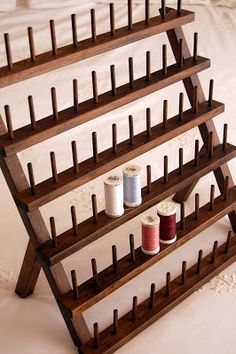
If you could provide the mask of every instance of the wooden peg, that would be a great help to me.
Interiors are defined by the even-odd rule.
[[[181,285],[185,285],[186,281],[186,271],[187,265],[186,261],[183,261],[182,264],[182,268],[181,281]]]
[[[93,9],[92,8],[90,12],[91,20],[91,32],[92,40],[95,44],[97,38],[96,37],[96,23],[95,10]]]
[[[36,194],[35,181],[33,170],[32,163],[28,163],[27,166],[29,178],[31,193],[33,195],[35,195]]]
[[[78,161],[77,148],[76,141],[72,141],[71,143],[72,149],[73,166],[74,173],[78,173],[79,169]]]
[[[132,30],[132,0],[128,0],[128,29],[131,30]]]
[[[92,258],[91,261],[92,268],[93,278],[94,285],[97,287],[99,286],[98,277],[97,266],[96,259],[94,258]]]
[[[58,177],[57,170],[56,161],[55,154],[54,152],[50,152],[50,158],[51,166],[52,174],[53,182],[55,185],[58,181]]]
[[[133,66],[133,58],[131,57],[130,56],[128,60],[129,68],[129,85],[130,89],[133,89],[134,85],[134,81]]]
[[[75,49],[78,45],[77,30],[76,18],[76,14],[72,14],[71,17],[72,33],[73,42],[73,46]]]
[[[77,279],[76,272],[77,271],[73,270],[71,272],[72,285],[73,291],[73,296],[75,300],[76,298],[76,301],[79,297],[78,290]]]
[[[99,346],[99,329],[97,321],[96,324],[95,322],[93,326],[94,332],[94,347],[96,350]]]
[[[182,175],[183,169],[183,148],[179,148],[179,175]]]
[[[73,95],[74,111],[77,112],[78,112],[79,105],[78,102],[78,83],[77,79],[74,79],[73,82]]]
[[[130,251],[131,261],[134,262],[135,262],[135,251],[134,242],[134,238],[133,234],[130,234],[129,237],[130,247]]]
[[[211,131],[208,136],[208,157],[211,158],[213,157],[213,132]]]
[[[166,75],[167,73],[167,46],[164,44],[162,47],[162,67],[163,75]]]
[[[116,245],[113,245],[112,248],[112,264],[113,272],[116,273],[117,273],[118,268],[117,255],[117,249]]]
[[[147,51],[146,54],[146,80],[149,81],[150,81],[151,77],[151,58],[150,51]]]
[[[59,119],[58,113],[57,100],[56,91],[55,87],[52,87],[51,90],[51,99],[52,103],[53,115],[53,120],[56,121]]]
[[[228,197],[229,181],[229,176],[226,176],[225,179],[224,184],[223,199],[225,201],[227,201]]]
[[[183,113],[184,99],[184,95],[182,91],[179,95],[179,121],[182,121],[183,119]]]
[[[134,133],[133,120],[133,116],[131,115],[129,115],[129,139],[130,145],[134,145]]]
[[[179,68],[182,68],[183,66],[184,61],[183,54],[183,40],[181,37],[179,41],[178,56],[178,64]]]
[[[180,206],[180,229],[183,230],[185,229],[185,204],[182,202]]]
[[[199,195],[197,192],[195,195],[195,220],[199,220],[199,212],[200,214],[199,209]]]
[[[113,334],[116,335],[117,335],[118,331],[118,310],[116,309],[114,309],[113,314]]]
[[[54,20],[50,20],[50,28],[51,40],[52,50],[52,54],[56,56],[57,54],[57,43],[56,39],[55,24]]]
[[[12,140],[14,138],[14,134],[13,130],[12,121],[11,113],[9,105],[5,105],[4,107],[6,120],[8,134],[8,138]]]
[[[97,224],[98,220],[97,205],[97,199],[95,194],[92,194],[91,199],[92,199],[92,203],[93,219],[93,223],[96,224]]]
[[[150,293],[149,306],[148,305],[149,309],[153,309],[155,297],[155,285],[153,282],[151,285]]]
[[[97,78],[96,71],[92,71],[92,81],[93,95],[94,103],[97,104],[98,102],[98,93],[97,82]]]
[[[151,112],[150,108],[147,108],[146,111],[146,135],[149,137],[151,137]]]
[[[7,60],[8,68],[10,71],[13,67],[12,54],[10,42],[10,37],[8,33],[5,33],[4,36],[5,47]]]
[[[198,99],[198,86],[194,86],[193,97],[193,112],[196,113],[198,112],[198,108],[199,104]]]
[[[178,0],[177,7],[177,15],[180,16],[182,11],[182,0]]]
[[[132,313],[132,321],[134,321],[134,323],[137,319],[137,313],[138,297],[136,296],[133,297]]]
[[[147,165],[147,169],[146,167],[147,171],[147,193],[150,194],[151,192],[151,165]]]
[[[162,19],[165,19],[166,15],[166,4],[165,0],[161,0],[161,15]]]
[[[201,273],[201,267],[202,261],[203,251],[201,250],[199,250],[198,257],[197,268],[196,273],[199,274]]]
[[[166,128],[167,124],[168,114],[168,102],[169,101],[165,100],[163,102],[163,128]]]
[[[98,163],[98,149],[97,138],[97,134],[98,133],[94,132],[92,134],[92,139],[93,155],[93,159],[94,163]]]
[[[166,275],[166,296],[170,296],[171,290],[171,276],[170,272],[167,272]]]
[[[30,52],[31,61],[34,62],[35,62],[36,58],[35,47],[34,37],[33,33],[33,29],[32,27],[28,27],[27,29],[28,35],[29,46]]]
[[[34,130],[36,129],[36,123],[35,114],[34,105],[33,98],[32,96],[28,96],[28,101],[30,116],[31,125],[31,129]]]
[[[232,237],[232,231],[229,231],[228,233],[227,240],[225,246],[225,250],[224,250],[227,255],[228,253]]]
[[[211,258],[211,264],[215,264],[216,256],[217,255],[218,241],[215,241],[213,246],[213,250]]]
[[[168,156],[164,156],[164,184],[167,184],[168,182]]]
[[[110,67],[111,81],[112,96],[116,96],[116,85],[115,70],[115,65],[111,65]]]
[[[193,52],[193,61],[195,62],[197,61],[198,53],[197,54],[198,48],[198,33],[196,32],[194,33],[194,37]]]
[[[76,210],[75,206],[71,206],[71,214],[72,220],[73,232],[74,236],[77,236],[78,234],[78,228],[77,223]]]
[[[208,102],[208,106],[211,107],[212,105],[213,97],[214,81],[215,80],[211,79],[209,85],[209,93]]]
[[[112,148],[113,154],[117,154],[117,126],[114,122],[114,124],[112,124]]]
[[[150,19],[150,7],[149,0],[145,0],[145,23],[148,24]]]
[[[58,244],[57,239],[56,230],[55,221],[54,217],[50,217],[50,226],[52,241],[53,247],[57,247]]]
[[[115,34],[115,22],[114,7],[114,3],[110,3],[109,7],[110,11],[110,30],[111,36],[114,36]]]
[[[214,208],[214,202],[215,190],[215,186],[213,185],[211,185],[210,194],[210,204],[209,209],[211,212]]]
[[[228,129],[228,125],[226,124],[224,124],[223,136],[222,151],[225,151],[226,150],[227,142]]]
[[[195,147],[194,162],[194,166],[197,167],[198,167],[199,163],[199,140],[195,140]]]

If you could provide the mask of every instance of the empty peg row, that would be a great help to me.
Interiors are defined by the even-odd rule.
[[[152,184],[151,177],[151,165],[147,165],[146,172],[147,170],[147,193],[150,194],[151,192],[151,182]]]
[[[136,261],[135,260],[135,254],[134,239],[134,235],[132,234],[129,235],[130,252],[130,257],[132,262]]]
[[[78,96],[78,81],[79,80],[75,79],[73,81],[73,101],[74,111],[77,112],[79,107]]]
[[[209,83],[209,91],[208,102],[208,106],[211,107],[212,105],[213,97],[214,81],[212,78]]]
[[[213,251],[211,256],[211,260],[210,262],[211,264],[215,264],[216,256],[217,255],[218,241],[215,241],[213,247]]]
[[[8,134],[8,138],[11,139],[15,138],[14,137],[14,134],[13,129],[11,113],[9,105],[5,105],[4,107],[6,120]]]
[[[117,249],[116,245],[113,245],[112,248],[112,264],[113,272],[116,273],[117,273],[118,268],[117,255]]]
[[[199,140],[197,140],[199,139],[195,140],[195,145],[194,160],[194,166],[197,167],[198,167],[199,163]]]
[[[186,281],[186,276],[187,262],[185,261],[182,262],[182,266],[181,281],[181,285],[185,285]]]
[[[199,203],[200,203],[199,199],[199,195],[197,192],[195,195],[195,220],[199,220],[199,213],[200,215],[199,208]]]
[[[113,154],[117,154],[117,126],[114,122],[114,124],[112,124],[112,150]]]
[[[116,335],[118,334],[118,309],[114,309],[113,314],[113,334]]]
[[[132,310],[132,317],[131,317],[134,322],[137,320],[137,313],[138,297],[136,296],[133,297]]]
[[[203,252],[204,251],[200,250],[199,249],[198,258],[196,273],[199,275],[201,272],[201,268],[202,262]]]
[[[151,77],[151,58],[150,51],[147,51],[146,54],[146,80],[149,81],[150,81]]]
[[[166,4],[165,0],[161,0],[161,15],[162,19],[165,19],[166,15]]]
[[[182,175],[183,171],[183,148],[179,148],[179,175]]]
[[[198,33],[196,32],[194,33],[194,37],[193,52],[193,61],[196,62],[197,60],[198,52],[197,54],[198,50]]]
[[[115,65],[111,65],[110,67],[111,83],[111,87],[112,95],[115,96],[116,96],[116,84],[115,69]]]
[[[76,14],[72,14],[71,17],[72,32],[73,46],[75,49],[78,45],[77,29],[76,18]]]
[[[224,250],[227,255],[229,250],[232,237],[232,231],[229,231],[227,237],[226,243],[225,246],[225,250]]]
[[[131,57],[130,56],[128,60],[129,76],[129,85],[130,89],[133,89],[134,85],[134,80],[133,65],[133,58]]]
[[[169,101],[165,100],[163,102],[163,128],[166,128],[167,124],[168,114],[168,102]]]
[[[168,156],[164,156],[164,184],[167,184],[168,182]]]
[[[97,79],[96,71],[92,71],[92,83],[93,95],[94,103],[97,104],[98,102],[98,94]]]
[[[94,285],[97,287],[99,286],[98,275],[97,266],[96,259],[94,258],[92,258],[91,261],[92,268],[93,280]]]
[[[29,45],[31,61],[34,62],[35,62],[36,58],[35,45],[34,38],[33,29],[32,27],[28,27],[27,29]]]
[[[179,41],[178,56],[178,64],[179,68],[182,68],[183,66],[184,61],[183,54],[183,40],[181,37]]]
[[[183,113],[184,99],[184,95],[182,91],[179,95],[179,117],[178,115],[179,121],[182,121],[183,119]]]
[[[145,23],[148,24],[150,19],[150,5],[149,0],[145,0]]]
[[[7,60],[8,69],[12,69],[13,67],[12,53],[11,48],[10,41],[10,37],[8,33],[5,33],[4,36],[5,47]]]
[[[170,272],[167,272],[166,275],[166,296],[170,296],[171,290],[171,276]]]
[[[147,108],[146,111],[146,135],[149,137],[151,137],[151,112],[150,108]]]
[[[224,183],[223,198],[224,201],[227,201],[228,197],[229,181],[229,176],[226,176],[225,179]]]
[[[37,129],[36,128],[36,123],[35,112],[33,98],[32,96],[28,96],[28,103],[30,116],[31,128],[33,130]]]
[[[198,86],[194,86],[193,93],[193,112],[196,113],[198,112],[199,103],[198,100]]]
[[[110,30],[111,36],[114,36],[115,34],[115,21],[114,8],[114,4],[112,3],[111,2],[109,6],[110,12]]]
[[[129,122],[129,141],[130,145],[134,145],[134,131],[133,120],[133,116],[131,115],[130,114],[128,118]]]
[[[214,208],[214,202],[215,190],[215,186],[213,185],[211,185],[210,194],[210,202],[209,209],[211,212]]]
[[[96,350],[99,346],[99,327],[97,321],[96,324],[95,322],[93,326],[94,334],[94,340],[93,338],[94,342],[94,347]]]
[[[153,283],[152,282],[150,290],[150,294],[149,305],[148,304],[149,309],[153,309],[154,305],[155,297],[155,284]]]
[[[72,149],[72,153],[73,165],[73,169],[74,173],[78,173],[79,171],[78,157],[77,150],[77,146],[76,141],[72,141],[71,143]]]
[[[182,202],[180,206],[180,229],[183,230],[185,229],[185,204]]]
[[[57,247],[58,244],[57,239],[56,230],[55,221],[54,217],[50,217],[49,222],[50,220],[50,228],[52,240],[52,243],[53,247]]]
[[[93,218],[93,223],[96,224],[97,224],[98,220],[97,204],[97,199],[95,194],[92,194],[91,198],[92,202],[92,206]]]
[[[78,235],[78,226],[77,221],[76,210],[75,206],[71,206],[71,213],[72,223],[73,231],[73,235],[76,236]]]
[[[162,69],[163,75],[166,75],[167,73],[167,46],[164,44],[162,47]]]
[[[213,157],[213,148],[214,150],[213,143],[213,132],[211,131],[208,136],[208,157],[211,158]]]
[[[74,300],[75,299],[77,300],[79,297],[78,290],[77,279],[76,272],[77,271],[73,270],[71,272],[72,285],[73,293]]]
[[[95,44],[97,38],[95,37],[97,37],[96,34],[96,21],[95,10],[93,9],[92,8],[90,12],[91,22],[91,34],[92,40]]]
[[[182,11],[182,0],[178,0],[177,5],[177,15],[180,16]]]
[[[55,24],[54,20],[50,20],[50,33],[51,37],[52,53],[53,55],[57,55],[57,43],[56,39]]]
[[[59,119],[58,113],[57,98],[56,91],[55,87],[52,87],[51,90],[51,98],[52,104],[53,116],[53,120],[56,121]]]
[[[228,125],[226,124],[224,124],[223,134],[223,138],[222,149],[224,151],[226,150],[227,142],[228,129]]]
[[[35,180],[33,170],[32,163],[28,163],[27,166],[29,178],[29,180],[31,192],[32,195],[35,195],[36,193]]]
[[[133,22],[132,17],[132,0],[128,0],[128,29],[131,30],[132,30],[132,20]]]
[[[53,182],[55,185],[58,181],[58,176],[56,163],[56,159],[55,154],[54,152],[50,152],[50,160],[51,166],[52,176]]]
[[[92,143],[93,155],[93,159],[94,163],[98,163],[98,147],[97,138],[97,134],[98,133],[94,132],[92,134]]]

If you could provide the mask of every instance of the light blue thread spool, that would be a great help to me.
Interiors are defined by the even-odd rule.
[[[141,190],[141,168],[137,165],[127,165],[123,170],[123,177],[124,199],[124,204],[129,207],[134,207],[138,206],[142,203]]]

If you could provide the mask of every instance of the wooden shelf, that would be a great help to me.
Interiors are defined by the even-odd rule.
[[[135,261],[132,261],[129,253],[118,261],[117,271],[115,274],[111,265],[98,274],[99,283],[99,287],[95,287],[93,277],[78,287],[79,298],[76,301],[73,296],[73,290],[64,295],[62,299],[62,303],[69,312],[72,317],[76,317],[81,312],[92,306],[97,302],[111,293],[144,271],[175,250],[201,232],[232,211],[236,209],[236,186],[229,190],[229,193],[227,201],[223,200],[222,195],[215,199],[214,207],[213,211],[209,210],[209,202],[200,209],[200,215],[199,220],[195,220],[195,213],[193,213],[187,217],[185,219],[186,226],[184,230],[181,230],[180,221],[177,225],[177,240],[174,244],[168,245],[161,245],[160,253],[153,256],[147,256],[141,251],[141,247],[137,248],[135,252]]]
[[[184,79],[210,67],[210,60],[202,57],[198,57],[195,63],[192,57],[185,60],[182,68],[179,68],[178,64],[174,64],[168,67],[167,74],[163,74],[162,70],[152,73],[149,81],[147,81],[145,76],[134,81],[133,90],[128,83],[117,88],[115,97],[110,91],[102,94],[98,97],[98,104],[92,98],[79,104],[77,112],[72,106],[58,113],[58,120],[54,120],[52,115],[45,118],[41,119],[36,122],[36,127],[33,131],[30,124],[14,131],[14,138],[10,140],[7,134],[0,136],[0,151],[6,156],[16,153],[29,147],[75,127],[103,114],[111,111],[115,109],[147,95]]]
[[[71,44],[57,49],[57,55],[53,55],[51,51],[37,55],[35,62],[32,62],[31,59],[27,59],[14,63],[12,69],[8,69],[7,66],[0,68],[0,88],[28,79],[34,76],[39,75],[76,62],[125,45],[160,33],[188,23],[194,21],[194,13],[188,11],[182,10],[181,15],[177,15],[174,9],[168,11],[164,20],[159,16],[150,19],[149,24],[147,24],[143,21],[133,24],[132,30],[129,30],[127,26],[122,28],[116,29],[115,35],[111,36],[110,32],[104,34],[98,35],[95,44],[91,38],[78,42],[77,48]]]
[[[113,331],[113,326],[110,326],[99,334],[99,344],[98,348],[94,348],[93,339],[81,347],[80,349],[83,354],[110,354],[115,352],[119,348],[172,309],[193,293],[200,288],[212,278],[218,274],[236,260],[236,237],[232,237],[230,249],[226,255],[225,250],[225,244],[221,246],[217,249],[217,254],[214,265],[211,262],[212,254],[211,254],[202,259],[200,275],[196,273],[197,264],[187,270],[186,277],[186,281],[184,285],[181,284],[181,276],[178,277],[171,282],[170,289],[170,296],[166,295],[166,287],[164,287],[155,293],[153,309],[149,309],[149,298],[137,306],[137,319],[133,321],[131,311],[118,320],[118,331],[116,336]]]
[[[152,183],[151,194],[147,193],[146,187],[142,189],[142,204],[135,208],[125,208],[125,212],[124,215],[116,219],[108,217],[103,210],[98,215],[98,223],[94,225],[92,217],[84,221],[78,225],[78,236],[74,236],[72,228],[57,237],[58,243],[57,247],[53,247],[51,239],[37,249],[42,260],[49,265],[53,265],[94,241],[119,226],[160,202],[173,194],[185,186],[189,185],[203,176],[212,171],[231,159],[236,156],[236,148],[230,144],[227,144],[226,150],[222,152],[222,145],[220,145],[215,148],[213,158],[210,159],[206,154],[205,151],[201,151],[199,158],[199,163],[198,167],[195,167],[193,161],[191,161],[184,165],[182,176],[177,169],[169,173],[169,182],[164,185],[163,177]]]
[[[130,145],[129,139],[120,143],[117,147],[117,153],[113,154],[112,147],[98,154],[98,163],[95,164],[92,157],[79,164],[78,173],[75,173],[73,167],[61,172],[58,176],[58,182],[54,185],[52,178],[47,179],[36,186],[36,194],[32,196],[30,189],[24,191],[17,195],[21,205],[28,211],[40,206],[82,185],[122,164],[160,145],[198,125],[216,116],[224,111],[224,105],[214,100],[210,108],[207,102],[202,103],[199,107],[198,113],[193,113],[191,109],[185,112],[181,121],[178,116],[169,119],[166,127],[164,128],[162,123],[152,127],[152,133],[151,138],[147,136],[146,131],[138,134],[134,138],[134,145]]]

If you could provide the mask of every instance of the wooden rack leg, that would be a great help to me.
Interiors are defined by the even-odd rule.
[[[191,57],[190,51],[188,47],[184,33],[181,27],[173,29],[166,32],[175,57],[177,61],[178,59],[179,41],[182,37],[183,41],[183,55],[184,59]],[[187,94],[191,104],[193,103],[193,91],[195,86],[198,86],[198,96],[199,104],[207,100],[206,99],[200,82],[198,75],[193,75],[183,81]],[[211,120],[200,125],[199,129],[203,142],[207,147],[209,132],[213,132],[213,146],[220,144],[220,140],[217,133],[213,120]],[[234,184],[228,165],[224,164],[219,168],[214,171],[214,174],[221,193],[223,193],[224,183],[225,177],[228,176],[229,178],[229,185],[231,188]],[[187,187],[183,190],[178,192],[174,197],[174,200],[179,203],[184,201],[188,198],[196,184],[197,183]],[[236,215],[235,211],[229,214],[229,217],[233,230],[236,231]]]

